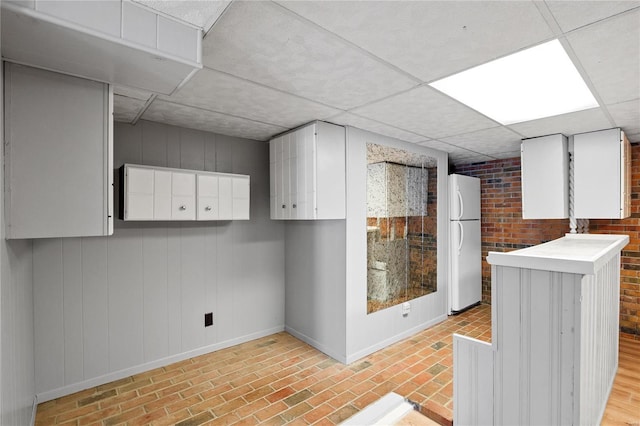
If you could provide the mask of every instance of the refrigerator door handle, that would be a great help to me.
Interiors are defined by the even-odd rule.
[[[460,229],[460,240],[458,246],[458,255],[460,255],[464,240],[464,228],[462,223],[461,222],[457,222]]]
[[[458,187],[456,191],[459,202],[459,204],[460,208],[458,217],[455,219],[459,220],[461,219],[464,213],[464,204],[462,195]]]

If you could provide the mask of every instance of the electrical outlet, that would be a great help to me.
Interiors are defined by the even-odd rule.
[[[205,327],[212,326],[213,324],[213,313],[205,313],[204,316],[204,325]]]

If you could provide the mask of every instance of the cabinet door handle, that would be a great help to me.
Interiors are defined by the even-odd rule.
[[[284,203],[282,206],[283,209],[287,207],[286,206]]]
[[[181,205],[179,208],[180,211],[185,211],[187,209],[186,205]]]
[[[294,204],[291,206],[295,209],[297,206],[298,205]]]
[[[206,211],[210,211],[213,209],[209,206],[206,206],[204,210]]]

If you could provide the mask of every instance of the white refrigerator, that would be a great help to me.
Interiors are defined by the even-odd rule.
[[[481,257],[480,196],[480,179],[456,174],[451,174],[449,178],[450,255],[449,294],[449,314],[455,314],[481,301],[482,285]]]

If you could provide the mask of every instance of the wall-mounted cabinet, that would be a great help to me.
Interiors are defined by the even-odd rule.
[[[113,231],[112,106],[112,91],[107,84],[5,62],[4,67],[5,173],[6,235],[7,239],[28,238],[67,237],[112,235]]]
[[[548,219],[569,218],[568,204],[569,196],[569,169],[568,146],[567,138],[562,133],[522,140],[521,151],[522,193],[522,213],[523,219]]]
[[[576,218],[600,219],[604,218],[617,219],[630,217],[631,171],[631,156],[630,145],[623,131],[618,128],[578,134],[573,136],[574,176],[574,213]]]
[[[220,173],[126,164],[121,167],[121,189],[120,216],[123,220],[132,221],[182,220],[187,221],[197,220],[201,221],[214,220],[250,220],[250,177],[246,175]]]
[[[270,141],[270,203],[271,219],[287,220],[292,219],[345,219],[345,127],[317,121],[279,136]]]

